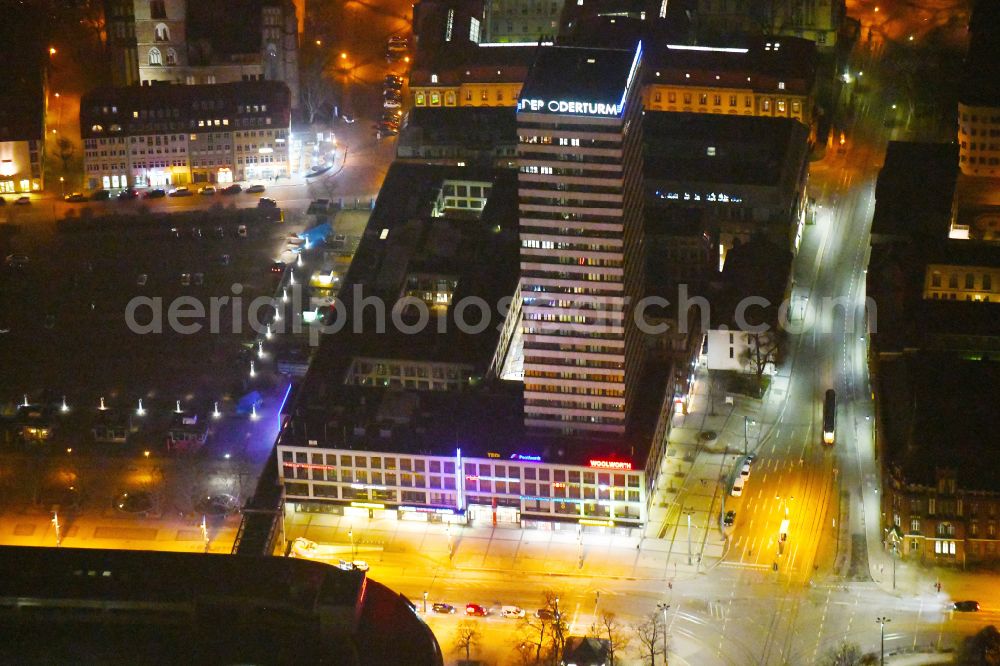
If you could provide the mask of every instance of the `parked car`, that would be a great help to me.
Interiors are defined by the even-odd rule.
[[[135,189],[131,188],[127,188],[118,193],[117,199],[121,201],[128,201],[136,199],[139,197],[139,193]]]
[[[180,282],[181,286],[190,286],[191,282],[191,273],[182,273],[180,278]]]
[[[87,201],[87,197],[83,194],[79,192],[74,192],[63,197],[66,202],[72,202],[76,203],[83,202]]]
[[[397,90],[401,89],[403,85],[403,78],[397,75],[389,74],[384,77],[384,87],[391,88]]]
[[[271,264],[270,268],[270,272],[274,274],[281,275],[283,274],[286,268],[286,264],[280,261],[276,261]]]
[[[215,238],[219,239],[223,239],[225,236],[225,231],[223,227],[217,226],[214,230],[214,234]]]
[[[393,124],[385,123],[381,123],[376,126],[377,131],[383,134],[394,135],[398,134],[398,126]]]
[[[743,477],[745,481],[749,479],[751,468],[750,463],[744,463],[740,473],[741,477]]]
[[[536,618],[543,620],[555,620],[555,614],[553,610],[548,608],[541,608],[536,610],[535,614]]]
[[[473,603],[469,603],[466,607],[466,614],[470,616],[474,616],[483,617],[487,616],[489,613],[488,609],[481,605]]]
[[[244,224],[240,224],[237,228],[237,236],[240,238],[248,238],[248,227]]]
[[[953,610],[963,612],[977,612],[980,610],[980,606],[978,602],[973,600],[967,600],[963,601],[958,601],[953,604]]]
[[[200,227],[192,227],[190,231],[192,239],[198,240],[203,238],[203,234]]]
[[[103,189],[97,190],[92,193],[90,199],[93,201],[106,201],[110,199],[110,191]]]
[[[234,183],[220,190],[220,193],[224,195],[231,195],[240,193],[242,191],[242,187],[237,183]]]
[[[265,186],[261,184],[254,184],[249,187],[245,190],[247,194],[262,193],[265,191]]]
[[[258,202],[257,207],[260,208],[277,208],[277,202],[272,198],[265,197],[261,197]]]
[[[454,614],[456,611],[455,607],[449,604],[445,603],[433,603],[432,608],[433,612],[445,614]]]
[[[153,189],[146,191],[143,195],[143,199],[151,199],[164,198],[166,195],[166,191],[162,189]]]
[[[196,272],[198,273],[194,273],[193,278],[194,284],[199,286],[204,284],[204,274],[200,272]]]
[[[145,272],[138,275],[136,282],[137,286],[145,286],[148,280],[148,276]]]
[[[731,495],[737,497],[741,496],[745,485],[745,478],[741,476],[736,479],[731,491]]]
[[[397,98],[386,98],[383,104],[384,108],[393,109],[397,109],[401,107],[401,99]]]
[[[355,116],[351,114],[343,114],[341,117],[343,121],[347,124],[352,124],[356,122]]]
[[[170,191],[169,196],[172,197],[184,197],[191,196],[194,194],[186,187],[179,187]]]
[[[201,195],[212,195],[216,194],[217,190],[214,186],[204,186],[199,189],[198,193]]]
[[[524,610],[517,606],[502,606],[501,611],[502,617],[507,618],[521,618],[525,617],[526,613]]]
[[[5,266],[12,268],[22,268],[30,263],[29,256],[18,254],[11,254],[6,257],[5,262]]]
[[[14,205],[30,205],[31,201],[30,197],[26,196],[21,196],[14,201]]]
[[[732,526],[735,521],[736,512],[732,510],[726,512],[725,516],[723,521],[725,526]]]

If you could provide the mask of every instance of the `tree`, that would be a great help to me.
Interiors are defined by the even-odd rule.
[[[762,332],[746,333],[747,346],[741,353],[740,359],[743,366],[751,370],[759,381],[769,365],[777,365],[781,348],[781,336],[774,329]]]
[[[308,121],[311,125],[316,118],[332,100],[334,95],[334,88],[327,74],[327,69],[330,64],[329,59],[330,50],[312,42],[306,42],[300,50],[300,96],[303,107],[308,115]]]
[[[627,648],[630,641],[628,636],[625,632],[625,628],[618,619],[614,612],[606,611],[601,611],[593,628],[593,633],[597,637],[608,641],[608,656],[610,666],[614,666],[615,662],[615,655],[616,651],[621,652]]]
[[[658,613],[653,613],[645,619],[631,626],[632,631],[640,646],[640,653],[643,659],[648,659],[648,663],[652,666],[656,666],[656,655],[662,653],[661,630]]]
[[[464,651],[466,661],[471,660],[471,651],[478,648],[482,638],[482,634],[476,621],[467,619],[460,622],[457,627],[453,645],[454,651],[459,652]]]
[[[955,663],[964,666],[1000,666],[1000,634],[994,625],[989,625],[974,635],[964,639],[956,655]]]
[[[56,157],[58,157],[62,163],[62,168],[63,172],[67,172],[69,161],[73,159],[75,155],[75,145],[68,139],[64,137],[59,137],[56,142]]]
[[[860,666],[865,663],[860,647],[856,644],[843,642],[827,651],[821,662],[822,666]]]

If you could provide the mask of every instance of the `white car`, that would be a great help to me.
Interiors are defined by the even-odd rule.
[[[397,109],[401,107],[401,101],[397,99],[384,99],[384,108],[391,109]]]
[[[744,488],[745,482],[744,477],[740,476],[736,480],[731,491],[731,495],[737,497],[741,496]]]
[[[749,463],[745,463],[742,468],[740,474],[744,481],[748,480],[750,475],[751,467]]]
[[[525,617],[526,613],[524,610],[519,607],[515,606],[502,606],[501,611],[501,616],[505,618],[521,618]]]

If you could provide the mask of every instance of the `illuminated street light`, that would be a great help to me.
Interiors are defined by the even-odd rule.
[[[54,55],[57,53],[57,49],[54,47],[50,47],[49,49],[49,53],[50,55]]]
[[[322,46],[322,40],[318,39],[314,41],[317,46]]]
[[[23,394],[23,402],[22,407],[28,407],[29,405],[28,398],[27,394]]]
[[[356,557],[356,552],[355,543],[353,537],[353,530],[351,527],[349,530],[349,537],[351,541],[352,553],[352,564]]]
[[[105,404],[105,399],[106,398],[102,397],[100,398],[99,409],[101,411],[106,411],[107,409],[106,405]]]
[[[914,35],[910,35],[908,38],[909,41],[913,41],[914,39]]]
[[[146,411],[143,406],[143,402],[141,398],[139,399],[138,400],[138,407],[135,413],[139,416],[143,416],[146,412]]]
[[[250,415],[251,420],[257,420],[258,416],[256,408],[256,404],[255,402],[252,406],[251,417]]]
[[[287,288],[283,288],[282,299],[281,299],[283,303],[287,303],[288,301],[288,297]]]
[[[347,59],[347,53],[345,52],[341,52],[340,55],[340,59],[345,60]]]
[[[250,367],[249,376],[252,378],[256,376],[255,365],[253,360],[251,360],[250,363]]]
[[[272,338],[272,333],[270,324],[268,323],[266,326],[265,338],[269,340]]]
[[[174,412],[179,414],[182,413],[181,404],[180,405],[180,400],[176,400],[175,404],[175,408]]]
[[[264,358],[265,354],[264,350],[263,349],[263,343],[262,341],[258,341],[258,358]]]
[[[295,285],[294,269],[290,268],[289,269],[289,285]]]
[[[64,395],[62,399],[62,404],[60,410],[64,413],[69,411],[69,407],[66,400],[66,396]]]
[[[216,400],[214,403],[213,415],[212,413],[213,418],[217,418],[221,417],[221,413],[219,410],[218,403]]]

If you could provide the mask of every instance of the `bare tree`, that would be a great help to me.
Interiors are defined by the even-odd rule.
[[[656,666],[656,656],[662,653],[661,629],[658,617],[658,613],[653,613],[644,620],[630,626],[632,631],[640,646],[640,653],[643,659],[648,659],[649,666]]]
[[[629,637],[625,631],[625,627],[618,619],[614,612],[606,611],[601,611],[594,626],[594,634],[599,638],[606,640],[608,643],[608,656],[610,666],[615,666],[615,653],[623,651],[627,648],[630,641]]]
[[[471,651],[478,648],[482,638],[482,634],[479,628],[478,623],[473,620],[464,620],[459,623],[457,627],[453,645],[454,651],[460,652],[464,651],[466,661],[471,660]]]
[[[518,662],[524,666],[538,666],[548,663],[551,659],[552,645],[554,634],[552,630],[551,621],[533,618],[529,616],[520,620],[517,632],[513,638],[513,649],[518,658]]]
[[[878,663],[877,655],[871,654],[864,654],[857,644],[843,642],[827,651],[821,662],[822,666],[868,666]]]
[[[334,95],[334,87],[327,74],[327,69],[330,64],[329,48],[306,42],[300,50],[300,95],[303,107],[308,115],[308,121],[311,125],[316,118],[332,100]]]
[[[543,593],[543,607],[552,610],[554,614],[554,618],[550,621],[551,625],[550,629],[551,635],[551,654],[554,661],[551,663],[556,663],[562,654],[565,644],[566,634],[568,630],[568,626],[564,619],[561,611],[559,607],[559,601],[560,595],[556,592],[552,590],[545,590]]]
[[[779,332],[774,330],[761,332],[747,333],[747,348],[741,352],[740,363],[754,374],[759,388],[762,377],[769,365],[777,365],[780,359],[780,355],[783,350],[783,338]]]

